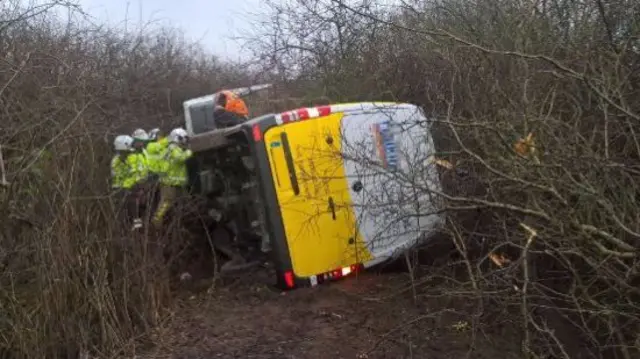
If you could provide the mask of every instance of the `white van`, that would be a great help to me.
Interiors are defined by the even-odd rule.
[[[270,258],[275,266],[280,286],[286,288],[313,285],[343,277],[360,269],[373,266],[396,257],[426,238],[443,223],[443,215],[438,211],[439,205],[428,192],[442,190],[435,164],[427,163],[435,152],[429,122],[420,108],[414,105],[399,103],[353,103],[304,108],[277,114],[268,114],[231,128],[194,135],[191,146],[200,158],[194,181],[200,183],[198,191],[205,192],[211,179],[205,176],[207,159],[216,151],[243,143],[244,153],[232,156],[248,171],[238,181],[256,184],[255,199],[247,210],[263,214],[253,216],[260,219],[263,237],[268,237],[272,248]],[[186,124],[190,129],[198,126]]]

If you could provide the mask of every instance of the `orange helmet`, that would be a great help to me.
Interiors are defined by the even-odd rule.
[[[223,108],[227,111],[234,113],[241,116],[248,117],[248,110],[246,105],[244,101],[236,94],[230,91],[223,90],[216,94],[215,103]]]

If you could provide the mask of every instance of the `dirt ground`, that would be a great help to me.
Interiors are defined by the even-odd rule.
[[[179,302],[171,319],[156,336],[156,347],[144,357],[181,359],[214,358],[294,359],[345,358],[511,358],[505,352],[504,344],[480,334],[474,336],[467,325],[466,303],[443,299],[426,299],[420,296],[415,301],[405,273],[382,274],[364,273],[355,277],[314,288],[304,288],[284,293],[273,290],[267,284],[266,274],[251,274],[228,281],[213,288],[187,294]]]

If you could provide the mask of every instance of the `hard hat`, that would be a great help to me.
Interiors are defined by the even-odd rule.
[[[171,132],[168,137],[169,141],[170,142],[182,144],[186,143],[188,139],[188,134],[185,129],[181,128],[176,128],[171,131]]]
[[[135,140],[139,140],[144,141],[149,140],[149,136],[145,130],[140,128],[138,129],[137,129],[133,132],[132,136]]]
[[[159,136],[160,132],[160,129],[158,128],[153,128],[149,133],[149,139],[153,140],[157,140]]]
[[[114,147],[116,151],[132,151],[133,149],[132,144],[133,146],[133,141],[134,141],[132,137],[127,135],[120,135],[115,138],[114,143]]]

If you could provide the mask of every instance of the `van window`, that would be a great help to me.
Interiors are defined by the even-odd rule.
[[[215,127],[213,120],[213,110],[214,108],[212,103],[206,103],[202,104],[198,104],[190,106],[188,111],[190,115],[192,127],[194,134],[199,134],[213,130]]]

